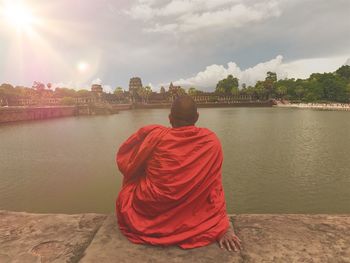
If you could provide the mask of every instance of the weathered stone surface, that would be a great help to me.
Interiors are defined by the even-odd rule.
[[[189,250],[185,250],[175,247],[166,248],[131,244],[118,230],[115,217],[111,215],[98,215],[94,214],[78,215],[41,215],[0,211],[0,262],[81,262],[85,263],[96,262],[250,262],[350,262],[350,215],[239,215],[231,217],[237,233],[242,240],[244,248],[241,252],[237,253],[222,250],[215,244],[201,248]]]
[[[243,242],[244,249],[241,253],[242,259],[246,262],[350,262],[350,215],[301,215],[240,215],[234,217],[234,224],[237,232]]]
[[[81,262],[90,263],[98,261],[105,262],[110,262],[114,259],[118,262],[234,262],[350,262],[350,216],[310,215],[240,215],[231,217],[237,233],[243,242],[243,250],[239,253],[224,251],[218,248],[217,244],[197,249],[185,250],[175,247],[163,248],[132,244],[118,231],[114,217],[107,218],[87,250]]]
[[[216,244],[196,249],[184,250],[177,247],[157,247],[145,245],[135,245],[130,242],[119,232],[116,220],[114,216],[110,216],[105,221],[96,235],[81,261],[82,263],[105,262],[163,262],[171,263],[169,262],[243,262],[239,254],[240,253],[231,253],[221,250]]]
[[[0,263],[11,262],[77,262],[81,257],[86,248],[92,240],[96,232],[99,228],[106,217],[105,215],[89,214],[73,215],[39,214],[31,214],[0,211]]]

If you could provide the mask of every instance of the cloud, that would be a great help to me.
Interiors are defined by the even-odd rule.
[[[349,65],[350,67],[350,58],[348,58],[344,65]]]
[[[147,32],[188,32],[216,26],[234,28],[242,27],[248,24],[265,20],[273,17],[277,17],[281,15],[280,0],[269,0],[262,2],[258,1],[226,0],[173,0],[164,5],[156,5],[157,1],[139,1],[129,9],[125,11],[128,15],[134,19],[140,19],[149,22],[150,26],[143,29]]]
[[[190,12],[193,13],[206,11],[212,9],[243,2],[242,0],[173,0],[169,1],[151,0],[139,0],[128,10],[124,11],[134,19],[141,19],[146,20],[152,18],[161,17],[165,17],[179,15],[183,15]]]
[[[91,85],[102,85],[102,80],[99,78],[94,79],[91,83]]]
[[[320,72],[333,72],[342,65],[342,61],[344,61],[344,57],[318,58],[298,60],[287,63],[283,63],[283,55],[278,55],[277,57],[266,62],[260,63],[252,67],[242,70],[235,62],[229,62],[227,66],[214,64],[207,67],[205,70],[198,73],[192,77],[184,79],[180,79],[174,82],[176,85],[180,85],[186,87],[194,86],[207,91],[213,91],[215,88],[218,81],[225,78],[230,74],[239,79],[240,85],[244,83],[247,85],[255,85],[256,82],[260,80],[264,80],[268,71],[276,72],[279,79],[290,78],[307,78],[311,73]]]
[[[61,88],[69,88],[73,86],[73,82],[71,81],[66,82],[52,83],[52,89]]]
[[[301,78],[308,78],[312,73],[316,73],[333,72],[335,71],[344,64],[344,60],[347,58],[343,56],[337,56],[335,57],[316,58],[302,59],[292,61],[288,63],[282,64],[282,68],[288,75],[288,77]]]
[[[249,68],[245,70],[241,70],[237,64],[233,62],[229,62],[226,67],[222,65],[213,64],[213,65],[207,67],[204,71],[200,72],[193,77],[185,79],[181,79],[175,82],[175,84],[187,87],[192,86],[198,87],[207,90],[213,90],[219,80],[226,78],[230,74],[236,77],[240,80],[240,84],[253,85],[259,80],[264,79],[267,71],[271,71],[275,72],[280,76],[284,76],[286,75],[281,68],[283,57],[279,55],[276,58],[266,62],[257,64],[253,67]]]
[[[111,85],[103,85],[103,88],[104,92],[109,93],[113,93],[114,91],[114,90]]]
[[[152,18],[154,14],[152,9],[148,4],[141,3],[133,7],[132,8],[130,11],[125,11],[125,13],[129,15],[134,19],[140,19],[147,20]]]
[[[96,85],[101,85],[103,89],[104,92],[109,93],[113,93],[114,90],[111,85],[109,85],[103,84],[103,81],[99,78],[94,79],[91,83],[91,85],[98,84]]]
[[[84,89],[85,90],[91,90],[91,85],[98,84],[96,85],[101,85],[104,91],[105,92],[109,93],[110,92],[112,93],[114,90],[111,85],[105,84],[103,84],[103,82],[101,78],[97,78],[90,82],[90,84],[86,83],[77,83],[73,81],[63,82],[57,83],[53,83],[52,85],[54,89],[57,88],[68,88],[78,90]]]

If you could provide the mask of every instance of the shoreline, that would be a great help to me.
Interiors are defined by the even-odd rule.
[[[138,109],[168,109],[171,107],[171,103],[152,103],[148,104],[119,104],[97,105],[93,105],[55,106],[46,105],[40,106],[20,106],[0,107],[0,124],[12,123],[37,120],[43,120],[66,117],[96,115],[105,115],[116,114],[122,111]],[[309,109],[314,110],[337,111],[350,111],[350,104],[340,103],[285,103],[278,102],[277,104],[272,101],[241,101],[243,102],[223,103],[216,103],[212,102],[204,103],[197,103],[198,108],[233,108],[237,107],[260,108],[274,107],[279,108]]]
[[[119,112],[119,109],[102,105],[94,105],[92,106],[84,105],[64,106],[66,105],[58,106],[32,106],[28,107],[24,106],[0,107],[0,124],[21,122],[26,121],[30,121],[45,120],[59,118],[77,116],[103,115],[115,114]]]
[[[274,107],[283,108],[287,108],[306,109],[318,110],[333,111],[350,111],[350,104],[340,103],[293,103],[285,104],[279,103],[276,105],[274,105]]]
[[[89,105],[59,106],[29,106],[31,107],[22,106],[0,107],[0,124],[7,123],[12,123],[25,121],[42,120],[57,118],[76,116],[97,115],[103,115],[116,114],[121,111],[137,109],[170,109],[171,105],[170,103],[155,103],[153,104],[117,104],[95,105],[87,106]],[[241,101],[243,102],[227,103],[197,103],[198,108],[213,108],[246,107],[273,107],[273,101]]]
[[[273,214],[251,214],[229,215],[230,219],[234,226],[236,233],[242,241],[243,250],[237,253],[221,250],[216,243],[200,248],[185,250],[173,246],[169,247],[157,247],[146,245],[136,245],[131,243],[119,232],[115,215],[109,214],[34,214],[22,212],[0,211],[0,262],[133,262],[273,262],[326,262],[330,261],[343,262],[350,262],[350,214],[339,215]]]

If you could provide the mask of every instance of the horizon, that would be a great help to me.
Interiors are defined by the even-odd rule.
[[[267,71],[275,71],[280,78],[306,78],[312,73],[333,72],[343,65],[350,64],[350,39],[346,36],[350,23],[347,18],[350,2],[343,0],[337,0],[332,2],[311,0],[306,3],[298,0],[291,3],[285,0],[247,1],[238,0],[202,1],[198,8],[198,0],[181,1],[177,0],[167,1],[150,0],[122,1],[114,2],[107,0],[99,2],[78,0],[73,3],[67,0],[48,3],[42,0],[32,1],[18,0],[14,1],[2,0],[0,4],[0,59],[0,83],[10,83],[16,86],[31,86],[34,81],[48,82],[53,83],[54,87],[63,86],[79,89],[90,89],[91,84],[101,84],[106,92],[112,92],[118,86],[128,89],[129,79],[133,76],[140,76],[145,86],[150,85],[154,91],[159,91],[160,86],[171,82],[186,88],[194,86],[203,91],[213,91],[217,82],[231,74],[247,85],[253,85],[258,80],[263,79]]]
[[[125,87],[117,86],[112,90],[104,90],[105,86],[99,81],[93,81],[90,86],[82,87],[74,87],[60,86],[56,86],[51,83],[46,84],[42,83],[45,87],[45,90],[49,84],[50,86],[49,90],[53,91],[57,89],[57,88],[62,89],[69,89],[77,91],[85,90],[90,91],[95,84],[101,87],[104,93],[113,93],[117,88],[122,88],[124,92],[129,91],[129,85]],[[300,79],[305,80],[309,79],[312,74],[325,74],[329,73],[336,74],[336,70],[332,72],[313,72],[308,76],[304,78],[288,78],[286,75],[284,78],[280,78],[277,73],[277,80],[283,80],[292,79],[296,80]],[[215,93],[216,91],[215,85],[212,89],[202,90],[200,88],[193,86],[183,86],[179,85],[187,92],[190,88],[194,88],[198,91],[202,92]],[[150,87],[152,92],[159,93],[161,88],[168,88],[172,84],[177,85],[178,82],[175,83],[171,82],[169,83],[163,84],[155,89],[149,85],[143,85],[143,87]],[[8,84],[15,88],[19,87],[20,88],[32,88],[36,81],[32,82],[34,84],[29,86],[13,85],[13,83],[0,83],[0,85]],[[264,81],[266,77],[266,71],[265,76],[255,82],[254,85],[246,86],[249,88],[255,85],[257,81]],[[238,89],[240,90],[242,89],[242,85],[247,83],[243,83],[238,79],[239,83]],[[225,78],[221,79],[223,80],[230,76],[230,75],[234,77],[232,74],[228,73]],[[129,79],[138,78],[143,79],[140,77],[134,76]],[[350,63],[346,63],[342,66],[350,66]],[[37,82],[40,83],[42,82]]]

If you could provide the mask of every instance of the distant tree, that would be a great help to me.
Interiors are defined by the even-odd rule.
[[[242,89],[243,94],[249,95],[251,98],[252,99],[256,98],[257,96],[255,90],[256,89],[252,86],[247,86],[245,90]]]
[[[220,80],[217,84],[215,91],[218,93],[223,94],[233,94],[237,92],[238,91],[239,81],[237,78],[233,77],[233,75],[228,75],[226,79]]]
[[[38,81],[34,81],[33,86],[32,84],[32,88],[39,92],[43,91],[44,89],[45,91],[45,87],[46,87],[44,83]]]
[[[143,103],[148,103],[148,99],[152,92],[152,91],[151,87],[147,86],[145,87],[141,87],[137,89],[137,94],[141,99]]]
[[[16,92],[14,88],[11,84],[3,83],[5,84],[1,84],[0,89],[0,95],[6,97],[4,96],[9,97],[16,96]]]
[[[115,91],[114,89],[114,94],[116,95],[124,93],[124,89],[121,87],[116,87]]]
[[[152,94],[152,90],[150,86],[147,86],[143,89],[145,89],[144,94],[145,92],[145,100],[148,104],[149,96]]]
[[[277,86],[276,89],[276,93],[279,99],[280,97],[281,99],[284,98],[284,97],[287,93],[287,88],[285,86],[281,85],[279,86]]]
[[[276,85],[275,85],[277,81],[277,74],[274,72],[269,71],[268,73],[267,71],[267,75],[264,82],[264,87],[266,91],[265,94],[266,92],[267,97],[271,97],[275,92],[275,89]]]
[[[15,91],[14,87],[10,84],[5,83],[1,85],[0,86],[0,101],[2,105],[8,105],[10,100],[17,97],[16,91]]]
[[[240,95],[245,95],[245,96],[247,95],[251,97],[253,97],[252,95],[252,91],[251,93],[249,89],[252,87],[246,87],[248,86],[244,83],[243,82],[241,90],[239,92]]]
[[[306,100],[311,101],[323,100],[324,101],[334,101],[343,102],[347,101],[346,91],[347,83],[346,79],[337,74],[329,73],[313,73],[307,81],[306,90],[307,88],[306,96]]]
[[[65,88],[56,88],[54,92],[54,96],[62,98],[65,97],[76,97],[77,93],[77,91],[73,89]]]
[[[304,81],[301,80],[297,80],[297,83],[301,83],[305,90],[305,93],[302,99],[304,101],[311,102],[315,101],[319,101],[323,99],[324,98],[324,94],[323,87],[319,85],[318,80],[313,75],[315,74],[312,74],[308,80]]]
[[[63,99],[62,97],[61,104],[64,105],[75,105],[76,103],[74,98],[70,97],[64,97]]]
[[[233,86],[231,89],[231,94],[236,96],[239,95],[240,92],[238,86]]]
[[[350,102],[350,83],[348,84],[347,85],[345,89],[346,96],[346,100],[347,98],[346,102]]]
[[[0,88],[4,90],[11,90],[15,88],[11,85],[12,84],[4,83],[0,85]]]
[[[299,86],[296,86],[295,91],[295,95],[299,98],[297,99],[301,100],[305,93],[305,90],[303,86],[301,85],[297,85]]]
[[[277,74],[274,72],[268,71],[265,80],[269,80],[273,82],[276,82],[277,80]]]
[[[122,99],[123,99],[124,95],[124,91],[122,87],[116,87],[116,88],[113,93],[114,93],[114,94],[119,101]]]
[[[295,90],[296,84],[295,79],[280,79],[275,83],[276,89],[276,95],[278,95],[277,92],[278,87],[283,86],[286,88],[286,93],[284,94],[283,98],[287,98],[292,100],[297,99],[301,99],[295,94]]]
[[[187,95],[194,96],[198,94],[198,90],[194,87],[190,87],[187,92],[189,94]]]
[[[78,90],[75,95],[78,97],[88,97],[92,95],[91,91],[83,89],[82,90]]]
[[[179,87],[177,91],[177,95],[180,96],[181,96],[186,94],[186,90],[184,89],[185,88]]]
[[[349,81],[350,79],[350,67],[349,65],[345,65],[341,67],[336,71],[336,74],[345,79]]]
[[[261,100],[263,100],[267,99],[268,95],[268,91],[265,86],[265,82],[263,81],[258,81],[255,86],[254,89],[254,93],[257,98]]]

